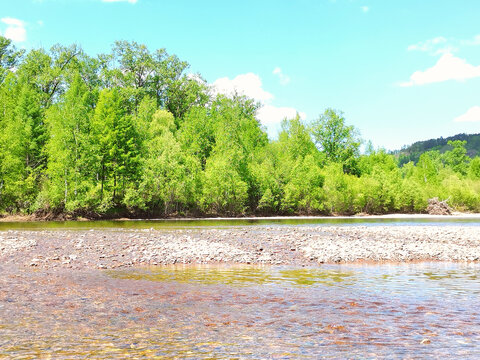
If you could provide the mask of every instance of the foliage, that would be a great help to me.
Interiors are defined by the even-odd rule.
[[[347,126],[342,113],[329,108],[312,124],[312,134],[318,147],[326,156],[329,161],[342,163],[344,167],[344,172],[352,173],[356,172],[355,160],[359,154],[359,147],[361,143],[357,130],[352,126]]]
[[[328,109],[310,125],[303,123],[298,116],[284,120],[278,139],[270,141],[256,114],[260,104],[243,96],[213,96],[201,76],[186,74],[189,64],[161,49],[151,52],[145,45],[119,40],[109,53],[90,58],[80,47],[56,45],[49,50],[35,49],[27,53],[12,46],[10,41],[0,36],[0,211],[10,213],[42,211],[55,213],[141,216],[276,214],[334,214],[424,212],[431,197],[447,199],[450,205],[459,210],[480,211],[480,157],[471,158],[472,137],[444,139],[427,151],[419,146],[413,161],[374,149],[370,143],[364,156],[360,154],[361,140],[356,129],[349,125],[341,112]]]
[[[394,151],[393,154],[398,157],[400,165],[406,164],[410,161],[417,163],[420,157],[424,152],[431,151],[438,151],[442,154],[452,149],[450,141],[466,141],[466,146],[467,154],[471,159],[480,154],[480,134],[458,134],[453,136],[445,138],[440,138],[417,142],[409,146],[405,146],[400,150]]]

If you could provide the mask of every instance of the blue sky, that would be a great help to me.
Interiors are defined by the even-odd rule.
[[[0,4],[0,33],[12,39],[18,47],[29,49],[40,47],[48,48],[55,43],[67,44],[78,43],[90,56],[109,51],[114,40],[133,40],[145,44],[151,49],[164,48],[191,64],[190,72],[198,72],[219,91],[227,92],[234,88],[261,101],[265,106],[258,114],[272,137],[276,135],[281,118],[299,112],[306,122],[313,120],[328,107],[342,110],[348,123],[358,128],[364,140],[371,140],[376,147],[395,149],[415,141],[460,133],[479,133],[480,126],[480,1],[468,0],[321,0],[193,1],[127,0],[123,1],[81,0],[3,0]]]

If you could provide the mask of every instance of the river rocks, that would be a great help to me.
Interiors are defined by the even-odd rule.
[[[480,230],[478,226],[400,226],[396,225],[386,226],[373,225],[369,226],[328,226],[323,225],[307,226],[283,226],[247,226],[216,229],[212,228],[190,228],[171,230],[142,229],[138,230],[117,229],[88,231],[74,230],[0,232],[0,261],[44,268],[61,267],[78,269],[85,268],[97,268],[106,269],[122,267],[179,264],[235,263],[267,264],[312,265],[321,263],[367,261],[416,261],[429,260],[452,261],[480,261]]]
[[[31,238],[23,236],[23,233],[20,231],[9,231],[5,232],[0,232],[0,256],[5,255],[12,254],[20,250],[36,246],[36,241]]]
[[[453,261],[471,261],[480,257],[480,230],[476,227],[443,226],[439,227],[427,226],[353,226],[351,227],[326,227],[321,229],[322,233],[308,241],[302,249],[306,257],[321,262],[348,262],[365,260],[370,261],[409,261],[430,260]]]

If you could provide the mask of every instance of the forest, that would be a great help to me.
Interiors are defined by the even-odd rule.
[[[421,155],[425,152],[432,150],[437,150],[442,154],[452,149],[452,146],[448,143],[458,140],[466,142],[466,145],[467,155],[472,158],[480,154],[480,134],[465,134],[463,133],[445,138],[444,137],[415,142],[409,146],[406,146],[399,150],[391,152],[399,158],[399,164],[402,165],[411,161],[417,163]]]
[[[16,48],[7,38],[0,37],[0,214],[45,214],[93,217],[235,216],[254,215],[322,214],[329,215],[348,214],[420,213],[426,210],[428,199],[437,197],[459,211],[480,212],[480,157],[467,157],[466,142],[459,140],[449,141],[450,149],[444,152],[433,150],[422,153],[416,162],[400,163],[398,157],[367,144],[361,154],[362,139],[356,128],[348,124],[342,112],[332,109],[320,109],[318,118],[307,125],[297,117],[284,120],[277,139],[270,139],[256,116],[260,103],[240,95],[216,95],[201,76],[188,74],[189,64],[163,49],[152,51],[137,42],[117,41],[108,53],[90,57],[78,45],[56,45],[49,50],[37,49],[26,51]]]

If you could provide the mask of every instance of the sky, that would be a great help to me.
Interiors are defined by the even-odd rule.
[[[228,93],[234,90],[254,98],[262,104],[258,116],[272,139],[278,134],[282,118],[299,115],[307,124],[316,119],[328,107],[343,112],[347,124],[355,126],[365,141],[371,141],[375,147],[393,150],[417,141],[463,133],[480,133],[480,0],[254,0],[231,1],[94,0],[0,0],[0,34],[11,39],[17,47],[29,50],[41,47],[47,49],[57,43],[65,45],[78,44],[91,56],[109,52],[115,40],[135,41],[147,45],[151,51],[162,48],[190,64],[189,73],[199,73],[218,92]]]

